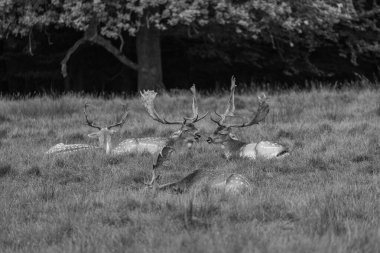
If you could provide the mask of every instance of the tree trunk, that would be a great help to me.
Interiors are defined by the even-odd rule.
[[[71,89],[71,81],[69,76],[68,76],[63,79],[64,81],[64,91],[67,92]]]
[[[158,30],[152,27],[150,28],[145,26],[141,26],[139,31],[137,35],[136,45],[138,64],[138,90],[153,89],[155,90],[160,89],[164,89],[162,78],[161,52],[160,43],[160,35]]]

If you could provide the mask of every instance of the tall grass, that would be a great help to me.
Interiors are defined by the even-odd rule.
[[[271,110],[265,123],[245,129],[238,129],[234,132],[242,139],[252,141],[268,140],[282,143],[291,147],[291,155],[284,160],[223,160],[221,148],[201,142],[188,152],[176,152],[170,166],[160,171],[162,183],[178,179],[197,168],[237,172],[249,177],[254,191],[236,197],[205,190],[178,195],[168,192],[154,192],[144,187],[142,182],[149,178],[153,159],[148,154],[117,157],[108,157],[101,152],[49,158],[43,156],[43,152],[56,143],[92,143],[85,135],[92,131],[85,126],[82,111],[85,101],[95,106],[89,110],[92,117],[101,124],[109,123],[120,117],[123,104],[127,104],[130,114],[127,122],[114,139],[115,144],[127,137],[168,135],[175,127],[159,125],[147,116],[138,98],[113,97],[109,99],[71,94],[56,98],[46,96],[20,99],[2,98],[0,102],[0,252],[380,252],[380,112],[380,93],[376,90],[315,90],[307,92],[292,91],[271,94],[269,102]],[[181,92],[157,97],[157,110],[172,119],[191,113],[189,94]],[[199,101],[200,111],[223,110],[228,94],[202,95]],[[237,114],[250,116],[257,106],[256,93],[247,92],[236,97]],[[204,136],[214,131],[214,124],[207,119],[197,124]]]

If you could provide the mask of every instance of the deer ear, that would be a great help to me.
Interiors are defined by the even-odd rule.
[[[181,136],[181,135],[183,131],[181,130],[177,130],[179,131],[174,131],[176,132],[172,133],[172,137],[177,137]]]
[[[227,129],[223,129],[219,131],[219,133],[225,135],[230,134],[230,130],[226,128]]]
[[[99,132],[94,132],[89,134],[88,133],[88,137],[93,138],[98,138],[99,134]]]
[[[229,135],[232,139],[237,140],[238,140],[237,136],[235,134],[231,133],[229,133]]]

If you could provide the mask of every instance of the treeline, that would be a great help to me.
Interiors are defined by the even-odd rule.
[[[279,88],[304,88],[309,80],[332,82],[342,82],[363,77],[376,81],[379,76],[380,8],[375,1],[364,0],[320,1],[266,1],[262,0],[248,1],[174,1],[145,2],[116,0],[108,1],[52,1],[44,0],[32,1],[0,0],[0,91],[4,93],[20,93],[73,91],[100,92],[125,92],[130,93],[149,88],[187,88],[195,82],[199,89],[210,90],[226,87],[231,75],[236,75],[239,82],[248,85],[268,85]]]

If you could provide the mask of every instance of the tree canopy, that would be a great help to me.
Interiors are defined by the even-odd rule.
[[[374,3],[369,8],[367,1],[358,1],[354,4],[351,0],[334,1],[330,0],[247,0],[108,0],[0,0],[0,38],[5,39],[11,36],[28,38],[28,52],[33,56],[33,32],[54,29],[69,28],[83,32],[83,37],[70,48],[62,60],[62,73],[65,78],[68,74],[67,65],[72,54],[84,43],[94,43],[104,48],[125,65],[139,73],[139,89],[150,88],[162,85],[160,42],[160,34],[180,29],[188,36],[210,36],[214,38],[221,34],[240,39],[262,41],[272,45],[289,67],[289,75],[298,71],[294,65],[301,57],[307,69],[323,74],[308,60],[311,53],[322,44],[339,44],[340,56],[349,58],[353,64],[357,64],[357,54],[379,54],[379,23],[378,19],[379,9]],[[124,48],[125,36],[136,36],[137,62],[126,55]]]

